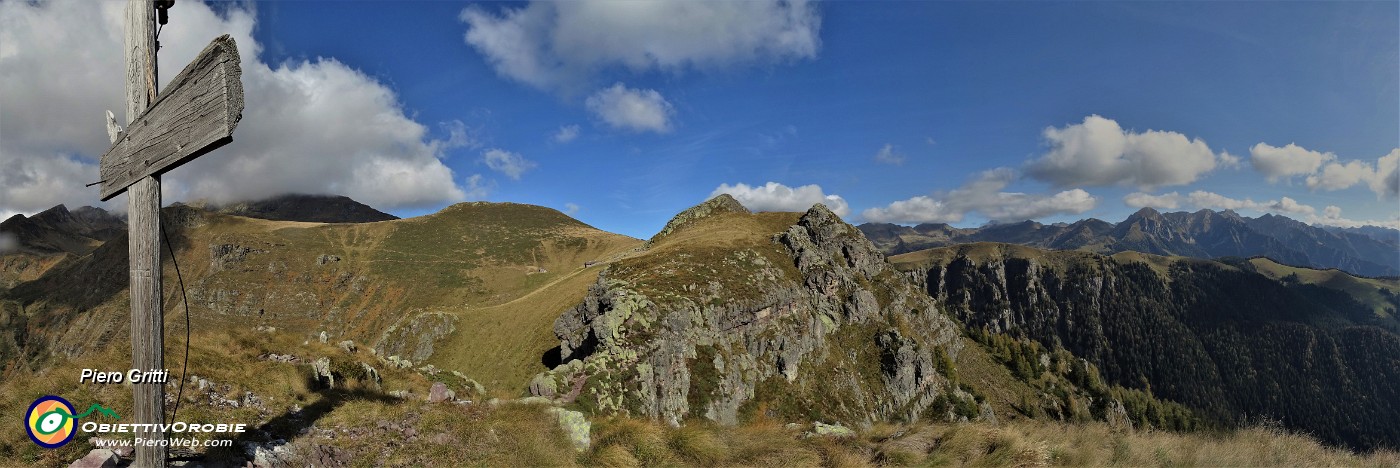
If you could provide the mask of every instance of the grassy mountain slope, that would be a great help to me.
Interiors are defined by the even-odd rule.
[[[543,367],[539,357],[546,349],[522,351],[516,344],[536,342],[559,312],[538,301],[581,296],[596,269],[584,271],[583,262],[611,258],[641,244],[638,240],[599,231],[548,208],[515,204],[465,203],[420,218],[365,224],[323,224],[243,218],[176,206],[164,211],[184,279],[195,329],[271,327],[316,333],[323,331],[336,340],[351,339],[415,362],[439,360],[465,366],[490,386],[523,388],[527,375]],[[64,262],[48,274],[0,295],[10,310],[27,318],[29,324],[15,341],[29,364],[11,370],[36,367],[52,353],[74,355],[126,335],[105,324],[124,323],[128,299],[124,296],[126,248],[123,236],[86,255]],[[165,287],[168,329],[183,326],[175,270],[167,261]],[[82,294],[72,294],[73,284],[89,284]],[[445,348],[438,343],[450,338],[455,345]]]
[[[1400,279],[1390,278],[1373,278],[1357,277],[1335,269],[1324,270],[1284,265],[1267,258],[1258,257],[1247,260],[1252,270],[1273,279],[1288,282],[1319,286],[1344,292],[1357,301],[1371,308],[1378,317],[1387,318],[1397,317],[1397,310],[1400,310]]]

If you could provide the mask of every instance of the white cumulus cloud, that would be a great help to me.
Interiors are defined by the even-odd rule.
[[[631,89],[619,82],[610,87],[602,89],[586,99],[585,104],[587,108],[611,127],[639,132],[647,131],[662,133],[670,131],[670,118],[674,111],[672,106],[659,92],[649,89]]]
[[[1345,189],[1366,181],[1375,176],[1376,171],[1370,164],[1357,160],[1353,160],[1345,163],[1331,162],[1326,165],[1317,173],[1306,178],[1306,185],[1312,189],[1335,190]]]
[[[558,143],[566,143],[572,141],[578,137],[580,133],[580,129],[579,125],[565,125],[567,126],[562,126],[556,131],[552,137],[553,140]]]
[[[1059,187],[1080,186],[1134,186],[1147,190],[1157,187],[1188,184],[1218,166],[1217,157],[1203,140],[1189,138],[1177,132],[1150,130],[1143,132],[1125,131],[1116,121],[1092,114],[1081,123],[1059,128],[1050,127],[1044,130],[1043,137],[1050,150],[1026,165],[1027,175]],[[1231,157],[1222,157],[1222,163],[1232,163]]]
[[[514,180],[519,180],[524,173],[536,167],[537,164],[516,153],[497,148],[492,148],[483,152],[482,161],[491,169],[502,173]]]
[[[1400,148],[1396,148],[1378,160],[1376,174],[1368,183],[1372,191],[1379,195],[1394,198],[1400,197]]]
[[[1140,192],[1125,195],[1124,200],[1126,205],[1136,208],[1149,207],[1172,210],[1180,208],[1182,201],[1182,197],[1176,192],[1172,192],[1159,195],[1152,195]]]
[[[1336,156],[1331,153],[1325,153],[1309,150],[1293,143],[1280,147],[1275,147],[1265,143],[1259,143],[1250,148],[1252,166],[1258,171],[1263,174],[1272,182],[1298,175],[1314,174],[1324,163],[1335,160]]]
[[[1003,221],[1016,221],[1039,218],[1059,214],[1076,214],[1088,211],[1096,205],[1097,199],[1084,190],[1078,188],[1059,192],[1049,196],[1003,191],[1015,178],[1015,172],[1008,168],[998,168],[983,172],[959,188],[948,192],[896,201],[883,208],[871,208],[861,212],[865,220],[873,222],[915,223],[952,223],[962,221],[968,213],[978,213],[990,220]]]
[[[488,181],[482,174],[474,174],[466,178],[466,183],[464,189],[465,199],[470,200],[482,200],[486,199],[495,187],[494,181]]]
[[[824,204],[837,215],[844,217],[850,213],[849,205],[844,198],[834,194],[825,194],[822,188],[815,184],[796,187],[791,187],[775,182],[769,182],[763,185],[752,186],[741,182],[733,185],[722,184],[711,193],[709,198],[728,193],[751,211],[777,211],[798,212],[807,210],[817,203]]]
[[[1365,161],[1353,160],[1345,162],[1329,161],[1316,173],[1305,178],[1308,187],[1312,189],[1321,189],[1331,191],[1346,189],[1358,185],[1364,185],[1375,193],[1378,198],[1394,198],[1400,195],[1400,147],[1378,159],[1375,165]]]
[[[900,152],[891,144],[886,144],[874,155],[874,160],[880,163],[894,165],[898,166],[903,165],[906,160],[906,156]]]
[[[1341,161],[1335,153],[1310,150],[1292,143],[1279,148],[1263,143],[1257,143],[1251,150],[1251,164],[1271,182],[1290,180],[1298,176],[1305,176],[1304,181],[1309,189],[1330,191],[1343,190],[1359,185],[1367,187],[1380,199],[1400,197],[1400,148],[1394,149],[1374,162],[1360,160]]]
[[[1218,155],[1220,167],[1234,169],[1236,169],[1242,166],[1243,162],[1242,158],[1225,151],[1223,151]]]
[[[1353,227],[1370,226],[1377,226],[1386,227],[1394,229],[1400,229],[1400,215],[1393,219],[1387,220],[1364,219],[1360,220],[1350,219],[1343,216],[1341,207],[1330,205],[1323,209],[1321,216],[1315,216],[1308,219],[1307,222],[1311,223],[1335,226],[1347,228]]]
[[[695,2],[608,0],[579,0],[563,2],[537,0],[519,8],[504,7],[496,11],[476,6],[464,8],[459,17],[468,26],[464,41],[480,53],[499,75],[542,89],[557,90],[579,85],[603,69],[621,67],[637,72],[717,69],[739,65],[783,62],[816,57],[819,47],[820,14],[814,4],[805,0],[760,0],[725,2]]]
[[[1176,209],[1180,207],[1190,206],[1199,209],[1228,210],[1245,210],[1263,213],[1273,213],[1289,215],[1309,216],[1318,213],[1315,208],[1285,196],[1278,199],[1258,202],[1250,198],[1236,199],[1212,192],[1197,190],[1183,196],[1176,192],[1171,192],[1158,195],[1151,195],[1139,192],[1130,194],[1124,197],[1124,203],[1133,208],[1150,207],[1164,209]]]
[[[256,15],[241,5],[216,10],[198,1],[172,11],[173,21],[163,29],[159,60],[162,80],[169,80],[217,35],[229,33],[239,45],[246,106],[232,143],[173,171],[163,179],[166,202],[198,198],[226,201],[264,197],[287,192],[343,194],[382,209],[430,205],[461,200],[468,196],[442,160],[450,148],[471,144],[463,130],[449,123],[444,138],[430,136],[428,128],[406,115],[395,93],[375,79],[331,57],[267,64],[260,59],[261,45],[252,39]],[[125,124],[123,36],[123,2],[56,1],[50,2],[0,2],[0,126],[0,211],[35,212],[56,204],[80,205],[97,203],[97,189],[82,186],[97,179],[97,157],[108,148],[103,111],[113,110]],[[126,205],[119,200],[106,206],[121,209]]]

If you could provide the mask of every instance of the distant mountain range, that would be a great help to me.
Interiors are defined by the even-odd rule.
[[[125,232],[126,220],[124,216],[111,213],[101,208],[86,206],[72,210],[61,204],[32,216],[16,215],[0,223],[0,235],[6,236],[11,244],[9,250],[38,255],[65,253],[86,254],[101,244]],[[194,207],[210,212],[277,221],[321,222],[326,223],[358,223],[394,220],[398,218],[344,196],[290,194],[262,200],[219,205],[198,204]]]
[[[125,219],[98,208],[87,206],[70,211],[65,205],[58,205],[32,216],[16,215],[0,223],[0,235],[6,236],[11,244],[8,250],[40,255],[63,253],[85,254],[125,231]]]
[[[1117,224],[1091,218],[1070,224],[1061,223],[1048,225],[1032,221],[990,225],[978,228],[958,228],[943,224],[922,224],[912,227],[883,223],[868,223],[859,226],[860,230],[886,254],[894,255],[932,248],[975,242],[1003,242],[1057,250],[1080,250],[1104,254],[1128,251],[1209,259],[1224,257],[1266,257],[1289,265],[1338,269],[1364,276],[1400,276],[1400,230],[1378,227],[1343,228],[1312,226],[1283,216],[1269,214],[1256,218],[1243,217],[1230,210],[1161,213],[1151,208],[1143,208]]]

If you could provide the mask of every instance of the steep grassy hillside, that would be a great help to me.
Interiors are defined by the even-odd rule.
[[[433,362],[451,363],[493,387],[523,389],[529,375],[544,368],[540,358],[548,348],[547,331],[566,301],[580,299],[599,268],[583,269],[583,262],[615,258],[640,245],[642,241],[599,231],[549,208],[517,204],[465,203],[420,218],[364,224],[323,224],[241,218],[178,206],[165,209],[166,223],[185,280],[194,329],[273,327],[314,336],[323,331],[335,341],[351,339],[418,364]],[[40,368],[51,355],[75,355],[126,337],[126,329],[110,325],[126,323],[126,238],[120,237],[83,256],[60,263],[48,274],[0,294],[0,300],[15,317],[25,317],[28,327],[8,330],[9,372]],[[183,329],[182,303],[172,264],[165,263],[167,330]],[[0,354],[6,351],[4,335],[0,335]],[[89,285],[74,292],[74,284]]]

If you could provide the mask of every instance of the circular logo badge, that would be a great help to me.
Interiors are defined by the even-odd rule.
[[[25,417],[27,431],[29,436],[37,445],[47,448],[58,448],[72,440],[75,434],[74,407],[66,400],[60,397],[51,395],[38,398],[31,405]]]

